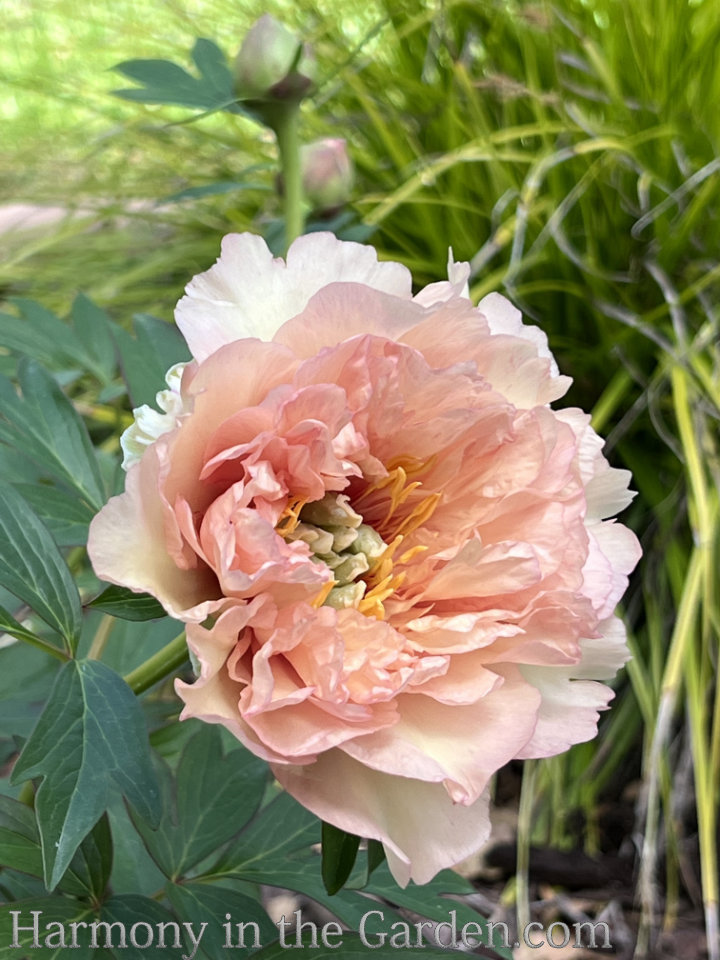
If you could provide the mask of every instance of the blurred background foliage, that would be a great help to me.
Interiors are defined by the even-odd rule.
[[[687,900],[704,909],[712,957],[717,957],[717,840],[720,785],[720,698],[716,681],[720,619],[718,576],[720,197],[720,19],[716,0],[560,0],[550,2],[401,0],[268,2],[216,0],[89,0],[79,9],[68,0],[5,0],[6,32],[0,53],[1,203],[47,206],[41,226],[9,225],[18,212],[0,211],[0,296],[27,296],[65,314],[80,289],[127,326],[136,310],[168,319],[186,281],[215,261],[222,233],[252,228],[272,238],[280,211],[274,188],[276,150],[272,135],[243,116],[129,103],[110,94],[130,84],[110,68],[132,57],[164,57],[188,67],[195,37],[212,37],[232,59],[251,21],[268,10],[312,42],[319,65],[320,89],[303,107],[302,137],[345,136],[358,173],[354,200],[330,227],[376,244],[381,256],[404,261],[420,285],[443,277],[450,243],[456,259],[472,262],[472,297],[500,289],[546,330],[562,370],[575,378],[567,401],[592,411],[612,463],[632,469],[639,494],[625,519],[640,534],[646,555],[625,603],[634,659],[616,683],[617,697],[597,739],[553,760],[524,765],[518,886],[523,893],[529,842],[637,854],[637,893],[642,910],[639,950],[646,949],[652,924],[670,923]],[[629,811],[617,837],[602,819],[608,807]],[[98,408],[97,429],[108,429],[107,410]],[[93,397],[82,397],[92,425]]]

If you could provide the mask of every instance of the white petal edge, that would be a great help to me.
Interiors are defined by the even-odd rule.
[[[537,326],[524,324],[522,320],[522,314],[510,301],[499,293],[494,292],[487,295],[477,304],[477,308],[485,317],[493,335],[502,334],[510,335],[531,341],[537,347],[538,356],[551,359],[551,374],[553,378],[559,376],[559,371],[555,360],[549,348],[546,334]]]
[[[182,375],[187,363],[183,362],[173,365],[168,371],[165,378],[168,389],[157,393],[156,402],[162,413],[145,404],[133,409],[134,423],[123,432],[120,439],[123,456],[122,466],[125,471],[138,462],[147,448],[161,436],[175,428],[179,417],[188,410],[186,402],[181,395],[181,385]]]
[[[248,337],[269,341],[283,324],[303,311],[312,296],[332,282],[355,282],[406,299],[411,299],[411,276],[406,267],[394,262],[379,262],[374,248],[353,242],[341,241],[329,232],[318,232],[299,237],[290,247],[286,261],[273,257],[262,238],[249,233],[228,235],[222,240],[221,256],[213,267],[195,277],[186,288],[186,295],[178,303],[175,314],[176,321],[195,359],[202,361],[225,344]]]
[[[469,289],[470,263],[462,261],[455,263],[451,246],[448,252],[448,281],[442,281],[430,284],[421,290],[414,298],[416,302],[426,307],[455,298],[470,299]]]
[[[540,692],[542,699],[534,735],[518,755],[518,760],[553,756],[568,749],[571,745],[592,739],[596,734],[600,711],[606,709],[614,693],[609,687],[596,681],[612,678],[620,667],[630,659],[623,622],[617,617],[610,617],[598,625],[599,638],[580,640],[581,658],[580,663],[569,666],[520,666],[520,673]]]

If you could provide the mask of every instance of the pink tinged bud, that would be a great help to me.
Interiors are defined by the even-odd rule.
[[[347,145],[344,139],[324,138],[301,148],[301,162],[304,193],[312,208],[321,211],[331,210],[342,206],[350,197],[354,182],[354,169],[347,150]]]
[[[314,62],[308,50],[296,35],[268,14],[264,14],[251,28],[245,37],[235,61],[236,90],[241,99],[284,100],[300,100],[313,84]]]

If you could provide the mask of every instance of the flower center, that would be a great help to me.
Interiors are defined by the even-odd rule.
[[[408,473],[419,472],[416,464],[411,472],[407,464],[394,466],[385,478],[371,485],[354,502],[380,519],[374,526],[366,523],[345,494],[329,492],[320,500],[309,503],[299,498],[289,502],[277,525],[278,532],[288,541],[302,540],[310,548],[313,561],[326,564],[334,576],[312,602],[315,607],[326,605],[339,609],[352,607],[379,620],[385,617],[384,603],[404,582],[407,573],[395,570],[428,548],[420,544],[394,557],[402,542],[432,515],[440,499],[440,493],[418,498],[415,492],[422,484],[418,481],[408,482]]]

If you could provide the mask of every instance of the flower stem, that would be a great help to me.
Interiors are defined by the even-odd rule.
[[[188,658],[188,652],[185,633],[183,632],[137,668],[126,675],[124,679],[136,695],[143,693],[152,686],[171,674],[181,666]]]
[[[298,103],[284,103],[278,105],[269,118],[270,124],[277,137],[284,188],[285,252],[296,238],[302,234],[304,224],[301,163],[300,158],[299,119],[300,112]]]

